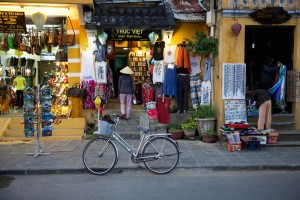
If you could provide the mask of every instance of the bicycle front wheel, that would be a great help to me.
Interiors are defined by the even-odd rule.
[[[164,174],[168,173],[174,169],[177,165],[179,160],[179,149],[176,143],[171,139],[167,137],[161,136],[157,136],[159,137],[154,137],[150,139],[150,140],[146,142],[142,152],[142,158],[143,156],[145,166],[152,172],[158,174]]]
[[[97,138],[99,139],[92,140],[88,143],[84,149],[83,154],[83,161],[84,165],[89,172],[93,174],[100,175],[106,174],[107,173],[113,169],[117,161],[118,156],[116,147],[113,142],[112,143],[109,139],[103,138]]]

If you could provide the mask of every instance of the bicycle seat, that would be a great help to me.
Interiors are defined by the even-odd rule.
[[[150,132],[151,129],[148,127],[138,126],[138,129],[144,133],[146,133]]]

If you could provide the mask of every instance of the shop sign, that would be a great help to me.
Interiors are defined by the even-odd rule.
[[[25,15],[25,13],[24,12],[20,12],[0,11],[0,32],[3,33],[9,33],[22,32],[26,32]]]
[[[120,29],[116,30],[104,31],[108,33],[109,37],[108,39],[110,40],[117,41],[149,41],[148,35],[153,31],[148,30],[138,29]]]
[[[291,18],[291,15],[285,10],[281,7],[265,7],[267,8],[257,10],[252,13],[250,13],[250,16],[256,21],[262,24],[279,24],[283,23],[287,21]]]

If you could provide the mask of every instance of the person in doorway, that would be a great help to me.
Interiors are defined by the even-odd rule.
[[[16,110],[17,109],[18,109],[22,108],[23,104],[23,90],[26,85],[26,79],[21,75],[21,71],[18,71],[17,73],[17,77],[15,78],[13,82],[13,86],[17,87],[16,88],[17,104]]]
[[[259,111],[258,124],[257,129],[260,130],[269,129],[271,128],[272,110],[272,106],[271,97],[269,93],[264,89],[260,89],[256,86],[253,86],[251,87],[255,89],[251,92],[250,106],[255,106]]]
[[[267,90],[271,88],[275,83],[275,74],[278,69],[280,65],[278,62],[274,65],[274,59],[270,57],[266,56],[264,59],[264,64],[262,65],[260,70],[261,74],[261,88]]]
[[[120,101],[121,119],[126,119],[126,120],[130,119],[131,110],[132,102],[134,95],[134,81],[132,77],[131,76],[134,72],[127,66],[121,70],[119,71],[123,74],[119,77],[118,85],[119,97]]]

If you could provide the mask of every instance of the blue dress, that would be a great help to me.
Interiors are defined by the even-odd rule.
[[[163,94],[166,96],[173,97],[177,98],[178,97],[177,86],[177,65],[173,64],[168,64],[164,67],[166,68],[166,72],[163,87]]]

